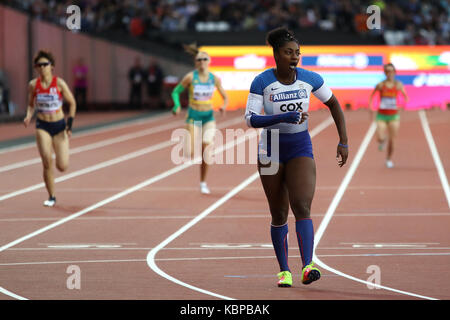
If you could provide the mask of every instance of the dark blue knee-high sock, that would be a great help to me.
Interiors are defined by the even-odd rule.
[[[271,225],[271,236],[273,245],[276,255],[278,261],[280,266],[280,271],[290,271],[288,264],[288,224],[280,226],[275,226]]]
[[[296,221],[296,230],[299,247],[303,266],[304,267],[312,262],[313,251],[314,247],[314,231],[313,224],[311,219],[304,219]]]

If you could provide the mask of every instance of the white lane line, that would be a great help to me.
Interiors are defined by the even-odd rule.
[[[376,129],[376,124],[373,122],[369,128],[354,159],[351,164],[332,201],[319,227],[315,233],[315,247],[317,246],[321,239],[325,230],[327,227],[338,205],[356,170],[365,152]]]
[[[83,246],[81,245],[75,246],[70,247],[68,246],[64,247],[60,246],[36,248],[28,248],[24,247],[16,248],[9,248],[7,252],[18,251],[64,251],[68,250],[75,251],[73,250],[82,251],[112,251],[110,250],[119,251],[141,251],[143,250],[148,251],[154,248],[149,247],[121,247],[110,245],[112,246],[95,247]],[[424,252],[428,251],[432,252],[436,250],[449,250],[450,247],[425,247],[407,248],[403,247],[387,248],[359,247],[322,247],[317,249],[321,251],[339,251],[344,250],[349,251],[366,251],[370,250],[383,251],[395,251],[393,250],[409,251],[414,250],[416,254],[420,254],[432,255],[432,253],[423,253]],[[229,247],[221,247],[207,246],[197,247],[177,248],[173,247],[169,248],[164,248],[164,250],[199,251],[221,250],[226,251],[238,249],[243,250],[266,250],[268,249],[273,250],[272,243],[259,246],[250,246],[246,245]],[[322,253],[317,256],[324,256]],[[295,248],[290,250],[299,250]]]
[[[2,287],[0,287],[0,293],[2,293],[6,295],[16,299],[19,300],[28,300],[28,299],[14,293]]]
[[[74,154],[104,147],[117,143],[123,142],[145,136],[171,129],[179,126],[183,123],[178,121],[164,125],[161,125],[156,127],[138,131],[133,133],[126,134],[107,139],[97,142],[74,148],[69,150],[69,154]],[[37,164],[41,163],[41,157],[37,157],[32,159],[22,161],[0,167],[0,173],[8,171],[25,167],[30,165]],[[55,158],[54,154],[52,158]]]
[[[330,221],[333,216],[338,205],[342,198],[344,193],[352,178],[369,144],[376,129],[376,124],[372,122],[361,144],[355,157],[348,170],[323,219],[319,227],[315,233],[315,248],[317,247]],[[322,262],[314,252],[313,260],[325,269],[331,272],[354,281],[375,287],[398,293],[424,299],[435,300],[435,298],[429,297],[384,286],[370,282],[351,276],[329,266]]]
[[[202,159],[199,157],[166,171],[143,182],[99,202],[86,208],[58,221],[37,230],[0,247],[0,252],[1,252],[27,240],[54,228],[94,210],[116,200],[163,179],[189,167],[198,162]],[[215,155],[220,153],[227,149],[231,148],[252,138],[256,138],[256,130],[248,132],[244,135],[237,138],[236,140],[229,142],[224,146],[223,145],[215,149],[213,153]],[[12,296],[9,291],[0,287],[0,292]]]
[[[445,195],[447,199],[447,203],[450,209],[450,190],[449,183],[447,179],[446,174],[444,169],[436,146],[433,137],[427,120],[426,115],[424,110],[420,110],[419,115],[421,122],[422,127],[430,149],[435,165],[437,169],[438,173]]]
[[[145,148],[120,156],[113,159],[102,162],[92,166],[87,167],[59,177],[54,180],[56,183],[64,181],[95,171],[126,161],[130,160],[137,157],[165,148],[177,143],[168,139],[167,141],[156,144],[149,147]],[[5,194],[0,197],[0,201],[3,201],[13,197],[21,195],[41,188],[45,186],[44,182],[37,184]],[[243,120],[239,117],[223,123],[219,126],[222,127],[234,124],[242,121]]]
[[[130,160],[135,158],[167,147],[175,143],[176,142],[166,141],[140,150],[123,155],[113,159],[102,162],[92,166],[87,167],[59,177],[54,180],[56,184],[57,183],[64,181],[86,174],[120,163],[126,161]],[[34,185],[0,196],[0,201],[3,201],[41,188],[46,185],[43,183],[39,183]]]
[[[369,190],[382,190],[384,191],[388,189],[393,190],[420,190],[420,191],[433,189],[437,190],[441,190],[442,186],[430,185],[425,185],[421,186],[398,187],[390,186],[376,186],[370,187],[366,186],[362,187],[354,186],[349,186],[346,190],[362,190],[362,189]],[[82,189],[76,188],[72,188],[69,186],[65,187],[59,188],[59,193],[82,193],[105,192],[109,192],[120,191],[120,188],[116,187],[99,187],[91,188],[87,187]],[[193,186],[162,186],[141,190],[144,191],[176,192],[191,191],[199,189]],[[318,186],[315,190],[337,190],[339,186]],[[223,186],[216,186],[215,189],[218,190],[227,190],[230,188],[225,185]],[[254,191],[259,192],[261,187],[249,187],[248,191]],[[0,193],[9,191],[5,186],[2,190],[0,186]],[[359,194],[364,194],[364,190],[363,192]]]
[[[74,133],[71,139],[74,139],[86,136],[120,129],[131,125],[149,124],[153,122],[159,121],[162,119],[173,117],[172,113],[166,114],[156,115],[150,118],[132,120],[114,124],[115,123],[102,126],[102,123],[92,124],[93,125],[99,125],[103,127],[84,130],[79,133]],[[35,141],[30,143],[26,143],[15,146],[8,147],[0,149],[0,155],[5,153],[17,151],[36,146]],[[114,119],[111,121],[118,120],[120,119]]]
[[[116,220],[153,220],[176,219],[191,219],[196,216],[190,215],[155,215],[153,216],[109,216],[87,217],[80,218],[79,221],[88,220],[90,221],[95,220],[111,221]],[[406,214],[398,213],[373,213],[369,214],[363,213],[347,214],[343,213],[333,216],[336,217],[356,217],[360,218],[369,217],[406,217],[410,216],[428,218],[438,216],[448,216],[448,212],[441,213],[404,213]],[[246,219],[267,218],[267,214],[247,214],[252,212],[252,210],[243,210],[235,209],[233,213],[243,212],[243,214],[220,215],[220,214],[209,217],[207,219]],[[18,222],[22,223],[26,222],[45,221],[55,221],[61,218],[59,217],[47,217],[35,218],[31,217],[27,218],[0,218],[0,222]],[[132,211],[135,212],[151,213],[151,210],[140,209],[138,210],[133,209]],[[131,211],[128,209],[120,209],[110,208],[109,212],[120,211]],[[317,213],[315,214],[311,214],[312,217],[322,217],[326,214]],[[188,213],[189,209],[180,210],[173,209],[172,212],[180,212],[184,211]],[[293,217],[289,217],[288,219],[293,219]],[[221,190],[220,188],[216,189],[214,190]]]
[[[0,266],[17,266],[40,265],[63,264],[99,263],[143,262],[147,262],[147,259],[101,259],[99,260],[79,260],[57,261],[40,261],[26,262],[4,263],[0,263]],[[233,256],[199,257],[159,258],[154,261],[191,261],[214,260],[234,260],[257,259],[272,259],[276,257],[275,255],[264,256],[258,255],[256,256]],[[330,257],[343,258],[347,257],[352,258],[359,257],[364,258],[371,257],[385,257],[408,256],[450,256],[448,252],[439,253],[404,253],[382,254],[328,254],[318,255],[321,257]],[[289,255],[290,258],[300,258],[300,255],[294,255]],[[295,249],[296,253],[299,249]],[[185,248],[179,248],[184,250]]]
[[[85,214],[134,192],[140,189],[170,176],[189,167],[198,162],[201,158],[188,161],[153,177],[138,184],[101,201],[67,217],[59,220],[49,225],[16,240],[0,247],[0,252],[38,235]],[[232,147],[236,144],[239,144],[246,141],[246,139],[250,139],[255,137],[257,131],[251,131],[250,133],[240,137],[235,141],[227,143],[227,145],[218,147],[213,153],[216,154],[223,152],[223,151]]]
[[[235,195],[249,185],[259,177],[259,173],[256,172],[234,188],[224,196],[201,213],[162,242],[157,246],[151,250],[149,252],[147,256],[147,265],[156,273],[170,281],[171,281],[181,286],[215,297],[226,300],[235,300],[235,299],[193,286],[171,276],[158,267],[155,262],[155,257],[157,253],[175,239],[188,230],[193,226],[234,196]],[[322,122],[310,132],[311,138],[318,134],[332,123],[333,123],[333,119],[329,117]]]
[[[171,175],[177,172],[185,169],[197,162],[199,159],[193,159],[193,160],[173,168],[124,191],[106,199],[80,211],[27,235],[20,238],[1,247],[0,248],[0,252],[10,248],[18,244],[38,235],[65,223],[85,214],[102,206],[125,196],[131,193],[147,186]],[[214,152],[214,154],[218,154],[223,151],[247,140],[255,136],[256,131],[250,131],[250,133],[238,138],[236,141],[230,142],[225,146],[218,147]],[[311,138],[322,130],[327,126],[319,125],[317,130],[311,130]],[[0,288],[0,292],[13,297],[20,297],[1,287]],[[324,121],[329,123],[331,123],[330,118]]]

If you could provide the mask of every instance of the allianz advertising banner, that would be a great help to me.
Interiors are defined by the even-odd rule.
[[[343,107],[347,107],[352,109],[367,108],[369,96],[376,84],[386,78],[383,72],[383,65],[390,62],[398,69],[396,79],[402,82],[409,97],[409,101],[406,106],[400,94],[398,98],[399,106],[410,110],[425,108],[439,107],[445,109],[450,102],[450,46],[300,46],[301,56],[299,67],[318,72],[333,91]],[[230,98],[229,109],[245,108],[249,87],[255,76],[266,69],[276,67],[271,47],[267,46],[211,46],[201,48],[211,56],[210,71],[221,78],[223,86]],[[324,106],[312,96],[310,110],[314,110]],[[214,94],[214,106],[220,105],[221,95]],[[374,107],[378,107],[378,97],[375,97]]]

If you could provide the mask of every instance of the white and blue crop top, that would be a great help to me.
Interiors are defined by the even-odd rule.
[[[300,68],[296,68],[296,79],[292,84],[286,85],[279,82],[276,78],[273,67],[256,76],[251,85],[246,108],[245,116],[248,126],[251,126],[250,119],[252,114],[261,115],[263,110],[265,115],[270,115],[279,114],[292,111],[307,112],[309,108],[310,94],[312,93],[323,103],[327,102],[332,96],[332,92],[329,87],[325,84],[323,79],[318,73]],[[308,121],[304,121],[302,124],[280,123],[266,127],[264,129],[279,129],[279,133],[297,133],[308,129]]]

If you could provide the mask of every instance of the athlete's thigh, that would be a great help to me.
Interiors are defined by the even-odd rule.
[[[314,159],[307,157],[298,157],[288,161],[285,166],[285,179],[291,205],[298,204],[310,206],[314,195],[316,183],[316,167]]]
[[[216,130],[216,125],[215,121],[209,121],[202,125],[202,147],[204,160],[208,163],[212,163],[213,159],[214,142]]]
[[[280,163],[277,171],[273,174],[266,174],[261,169],[270,165],[263,165],[258,161],[258,170],[265,194],[272,212],[276,210],[280,210],[287,213],[289,206],[289,201],[288,194],[286,186],[284,179],[284,165]]]
[[[37,147],[40,155],[45,166],[50,164],[52,160],[53,147],[52,146],[52,138],[50,134],[46,131],[41,129],[36,129],[36,137]]]
[[[67,167],[69,160],[69,141],[68,136],[66,130],[64,130],[54,136],[53,139],[53,147],[55,151],[56,163],[59,168],[63,168]]]
[[[188,155],[194,155],[194,150],[195,152],[196,148],[200,148],[200,153],[201,151],[201,140],[202,138],[200,134],[201,134],[201,127],[197,126],[192,123],[187,123],[186,125],[186,129],[185,146]]]
[[[387,126],[388,126],[389,135],[391,138],[395,138],[397,135],[400,125],[400,121],[398,120],[392,120],[391,122],[390,120]]]
[[[216,122],[214,121],[209,121],[205,123],[202,128],[202,140],[203,144],[210,144],[214,143],[214,139],[216,131]]]

